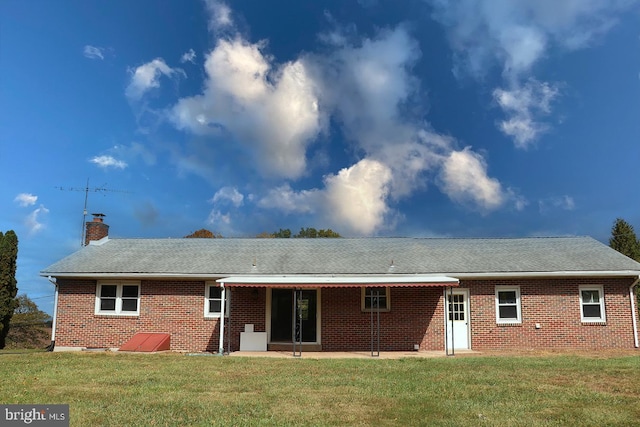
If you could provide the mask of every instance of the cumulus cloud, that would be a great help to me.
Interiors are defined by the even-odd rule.
[[[19,206],[23,207],[27,207],[35,204],[38,198],[38,196],[28,193],[20,193],[15,197],[14,201],[19,204]]]
[[[233,30],[234,24],[232,17],[232,11],[228,5],[224,2],[219,0],[205,0],[205,5],[209,15],[208,26],[209,30],[214,34],[218,34],[227,30]]]
[[[95,164],[102,168],[108,168],[110,167],[118,169],[124,169],[129,165],[125,162],[117,159],[109,155],[102,155],[100,156],[96,156],[91,159],[90,158],[90,162]]]
[[[485,160],[469,148],[457,152],[455,138],[439,134],[424,122],[419,81],[411,71],[421,54],[419,46],[404,26],[379,30],[371,37],[359,37],[354,26],[341,27],[328,15],[334,29],[318,38],[330,47],[323,53],[307,53],[284,63],[278,63],[268,55],[266,41],[253,43],[237,34],[228,5],[218,1],[207,1],[211,31],[218,37],[215,46],[205,57],[206,80],[202,93],[181,99],[171,109],[171,120],[177,128],[202,136],[212,145],[220,141],[236,141],[264,176],[295,181],[307,172],[307,149],[327,128],[328,120],[336,121],[335,131],[340,132],[352,146],[348,148],[353,154],[352,164],[334,173],[327,173],[320,188],[294,189],[289,182],[275,186],[257,201],[257,206],[290,214],[314,215],[350,234],[368,235],[390,226],[397,215],[392,206],[399,200],[426,186],[430,180],[448,184],[442,187],[452,200],[485,212],[500,207],[508,196],[497,179],[487,176]],[[241,194],[226,186],[213,196],[212,203],[241,203]],[[216,206],[209,219],[224,225],[227,215]],[[473,171],[456,166],[465,162]]]
[[[383,227],[386,215],[391,211],[387,204],[387,200],[389,192],[389,185],[392,179],[392,174],[390,168],[382,163],[374,160],[364,159],[351,167],[343,169],[336,175],[325,177],[327,210],[335,215],[334,220],[336,224],[344,224],[353,232],[364,235],[369,234]]]
[[[25,221],[25,225],[27,228],[29,234],[34,234],[40,231],[44,228],[44,224],[41,222],[41,216],[49,213],[49,209],[48,209],[43,205],[39,205],[41,206],[37,208],[26,217]]]
[[[221,202],[225,202],[230,203],[237,208],[243,204],[244,197],[236,188],[232,187],[224,187],[218,190],[210,201],[210,202],[215,204]]]
[[[296,191],[291,188],[290,184],[287,183],[269,190],[266,195],[257,202],[259,207],[279,210],[287,214],[294,213],[306,214],[315,212],[321,208],[324,197],[323,193],[317,189]]]
[[[299,178],[306,169],[306,148],[322,129],[322,119],[319,112],[315,84],[302,60],[293,61],[281,65],[273,64],[272,59],[263,53],[264,43],[253,44],[237,36],[234,40],[220,39],[214,49],[206,55],[205,66],[207,77],[206,87],[203,94],[181,99],[172,109],[172,120],[178,128],[204,135],[216,135],[227,132],[248,151],[260,169],[266,174],[288,178]]]
[[[362,153],[362,158],[349,167],[324,177],[323,188],[295,191],[287,184],[271,190],[268,195],[260,200],[259,206],[289,213],[321,215],[323,223],[333,223],[347,234],[368,235],[390,226],[397,216],[392,207],[393,203],[423,188],[442,171],[445,193],[453,200],[486,213],[502,205],[507,197],[497,179],[488,177],[484,160],[469,148],[456,155],[456,139],[436,132],[419,116],[406,115],[405,107],[412,104],[414,96],[419,93],[419,84],[410,69],[420,55],[419,48],[403,26],[394,29],[382,30],[374,37],[347,43],[352,37],[331,36],[330,44],[344,43],[327,55],[308,55],[305,59],[320,89],[320,103],[336,120],[341,130],[352,143],[355,152]],[[472,172],[459,165],[466,160],[466,165],[474,168]]]
[[[498,181],[487,176],[487,166],[484,158],[477,153],[472,152],[468,147],[463,150],[452,152],[445,161],[441,173],[441,186],[444,192],[453,200],[464,205],[471,203],[483,211],[488,211],[496,209],[504,203],[505,199],[504,193],[501,185]]]
[[[493,91],[493,97],[508,117],[499,122],[499,127],[502,132],[514,139],[515,145],[519,148],[526,148],[548,129],[548,125],[536,120],[536,116],[548,115],[551,111],[550,104],[558,95],[558,87],[547,83],[542,83],[532,79],[525,84],[510,90],[498,88]]]
[[[224,214],[219,210],[214,209],[210,213],[207,219],[207,224],[215,226],[227,226],[231,224],[231,218],[230,213]]]
[[[184,75],[182,70],[169,67],[162,58],[157,58],[149,62],[142,65],[131,71],[131,79],[129,84],[126,89],[125,93],[128,98],[132,100],[139,100],[145,93],[151,89],[160,87],[160,76],[172,77],[178,73]]]
[[[528,89],[522,82],[531,78],[535,64],[544,59],[551,46],[572,50],[588,47],[616,23],[616,16],[632,4],[633,0],[600,1],[596,0],[569,0],[563,1],[547,0],[527,1],[462,0],[458,1],[428,0],[433,7],[433,17],[445,26],[454,54],[454,74],[459,77],[468,76],[481,80],[495,64],[501,67],[508,91],[514,92],[513,96]],[[507,119],[499,123],[500,131],[513,138],[517,147],[525,149],[547,126],[538,122],[539,104],[523,105],[523,110],[514,115],[512,110],[506,109]],[[555,86],[545,82],[537,84],[550,89]],[[505,89],[495,89],[500,93]]]
[[[83,51],[83,53],[86,58],[93,59],[97,59],[104,60],[104,53],[105,49],[103,48],[89,45],[85,45]]]
[[[195,63],[195,61],[196,55],[194,50],[193,49],[189,49],[189,51],[185,52],[181,57],[180,62],[183,63],[187,62],[194,63]]]
[[[389,167],[378,161],[370,159],[363,159],[351,167],[342,169],[336,174],[330,174],[324,177],[324,189],[295,191],[287,184],[273,189],[257,203],[261,207],[278,209],[286,213],[308,214],[312,213],[321,215],[324,221],[339,226],[343,232],[350,234],[365,235],[370,234],[383,227],[387,216],[392,212],[387,203],[392,175]]]

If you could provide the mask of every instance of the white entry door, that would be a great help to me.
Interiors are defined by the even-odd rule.
[[[468,308],[469,293],[467,289],[456,289],[452,293],[445,291],[446,302],[447,300],[445,319],[446,326],[447,346],[448,349],[469,349],[469,306]]]

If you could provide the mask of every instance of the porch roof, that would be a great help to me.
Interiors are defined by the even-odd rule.
[[[305,275],[257,276],[234,276],[218,279],[217,282],[229,287],[255,287],[288,288],[294,287],[301,288],[354,287],[422,287],[459,286],[459,280],[453,277],[429,275],[409,275],[399,276],[395,275],[377,276],[311,276]]]

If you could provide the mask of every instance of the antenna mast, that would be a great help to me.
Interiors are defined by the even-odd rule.
[[[69,187],[54,187],[63,191],[83,191],[85,194],[83,212],[82,222],[81,239],[81,247],[85,246],[86,228],[87,205],[88,201],[88,192],[112,192],[129,193],[128,191],[107,189],[104,185],[101,187],[97,187],[89,188],[89,178],[87,178],[87,182],[85,188]]]

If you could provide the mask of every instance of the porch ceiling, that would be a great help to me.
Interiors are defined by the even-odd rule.
[[[315,276],[297,275],[275,276],[271,275],[259,276],[232,276],[216,280],[227,287],[240,287],[301,288],[356,287],[449,287],[455,287],[459,285],[459,280],[455,278],[444,276],[421,275],[391,276]]]

